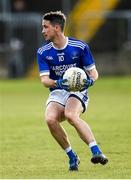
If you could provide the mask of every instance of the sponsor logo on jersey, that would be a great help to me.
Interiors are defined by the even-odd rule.
[[[66,65],[52,66],[51,67],[51,68],[55,73],[57,76],[62,76],[67,69],[72,67],[76,67],[76,63],[72,64]]]

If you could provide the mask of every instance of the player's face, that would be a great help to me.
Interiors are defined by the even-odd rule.
[[[55,28],[56,30],[55,26],[54,26],[49,22],[51,21],[43,20],[42,23],[42,33],[44,37],[45,40],[51,40],[52,41],[54,39],[55,35]]]

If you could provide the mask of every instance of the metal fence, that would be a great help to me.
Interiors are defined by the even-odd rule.
[[[109,12],[105,11],[107,12],[102,12],[105,17],[105,22],[97,32],[91,40],[90,43],[91,47],[93,48],[97,66],[99,70],[100,74],[107,75],[124,75],[131,74],[131,11],[119,11]],[[92,20],[98,18],[102,15],[100,13],[96,13],[94,12],[89,14],[91,15],[85,16],[89,18],[84,21],[89,20],[94,21]]]
[[[41,15],[32,13],[22,14],[9,14],[0,14],[0,35],[1,33],[0,40],[0,78],[15,77],[21,77],[25,76],[27,71],[34,61],[34,58],[36,58],[36,52],[38,48],[42,42],[41,29]],[[129,11],[109,12],[102,12],[105,17],[105,21],[99,28],[93,36],[88,42],[92,49],[96,64],[100,74],[108,75],[131,74],[131,12]],[[68,32],[68,36],[75,36],[75,31],[82,31],[83,34],[86,30],[88,34],[88,28],[85,27],[85,23],[88,21],[94,21],[100,18],[102,14],[97,12],[89,12],[83,17],[85,17],[81,25],[81,29],[76,29],[76,26],[72,26]],[[87,41],[87,38],[82,40]]]
[[[0,35],[1,33],[0,40],[0,77],[21,77],[25,75],[28,69],[31,65],[33,61],[36,56],[36,51],[37,49],[41,43],[41,16],[38,14],[31,13],[21,14],[9,14],[5,13],[7,14],[0,14]]]

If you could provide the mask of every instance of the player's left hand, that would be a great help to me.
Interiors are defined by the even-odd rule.
[[[84,83],[82,91],[86,89],[87,89],[94,84],[94,80],[92,79],[84,79],[83,81]]]
[[[66,79],[60,79],[56,80],[56,87],[62,89],[67,90],[65,91],[69,91],[69,86],[67,85],[67,81],[69,80]]]

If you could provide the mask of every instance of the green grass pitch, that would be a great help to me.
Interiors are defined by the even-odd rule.
[[[56,179],[54,178],[67,179],[110,179],[131,178],[131,77],[125,77],[113,78],[101,78],[96,82],[95,86],[89,89],[90,101],[88,109],[82,116],[90,125],[95,135],[97,141],[104,153],[109,158],[109,162],[106,166],[98,165],[94,165],[90,162],[91,154],[89,148],[81,141],[73,127],[66,122],[62,123],[68,133],[72,144],[73,149],[77,152],[80,157],[81,161],[80,167],[78,172],[68,172],[68,159],[64,152],[55,141],[50,134],[48,129],[43,119],[44,115],[45,105],[44,105],[48,96],[48,90],[41,85],[40,80],[32,80],[28,79],[16,80],[0,80],[0,178],[27,179],[42,179],[49,178]]]

